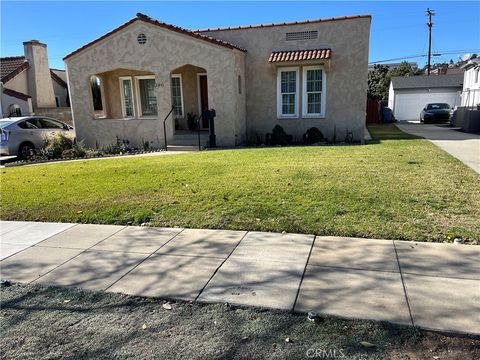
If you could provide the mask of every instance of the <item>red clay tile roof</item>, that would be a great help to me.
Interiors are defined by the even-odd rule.
[[[3,93],[9,96],[10,96],[26,101],[30,98],[32,97],[23,93],[12,90],[7,88],[3,88]]]
[[[65,88],[67,87],[67,85],[65,81],[51,69],[50,68],[50,72],[52,79],[53,79],[60,85]],[[57,71],[59,70],[54,70]]]
[[[310,60],[331,59],[331,49],[325,49],[302,50],[288,51],[275,51],[271,53],[268,61],[272,63],[273,62],[278,62],[299,61]]]
[[[24,56],[17,56],[13,57],[8,57],[0,58],[0,72],[1,82],[5,83],[10,80],[18,74],[24,70],[28,68],[28,63]]]
[[[164,23],[157,20],[151,18],[141,13],[137,13],[136,17],[127,22],[111,31],[74,51],[63,58],[65,60],[98,42],[119,31],[131,24],[137,21],[141,21],[167,29],[173,31],[186,35],[218,45],[231,49],[236,49],[241,51],[246,52],[246,50],[231,43],[208,36],[196,33],[192,31],[176,26]]]
[[[367,14],[362,14],[360,15],[344,16],[319,19],[299,21],[278,23],[265,24],[251,25],[231,27],[199,29],[194,31],[197,32],[219,31],[230,30],[235,30],[257,28],[266,28],[276,26],[283,26],[292,25],[307,24],[324,22],[344,20],[348,20],[362,18],[371,18],[371,15]]]

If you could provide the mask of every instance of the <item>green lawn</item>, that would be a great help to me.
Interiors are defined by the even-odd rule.
[[[97,160],[1,169],[1,219],[6,220],[28,220],[118,224],[150,222],[154,226],[172,226],[293,232],[428,241],[444,241],[449,236],[459,235],[466,239],[480,239],[480,191],[478,174],[427,141],[404,134],[391,125],[370,127],[374,140],[366,146],[340,146],[265,148],[212,151],[183,155]]]

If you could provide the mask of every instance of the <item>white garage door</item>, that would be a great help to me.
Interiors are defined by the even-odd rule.
[[[429,92],[422,90],[395,91],[394,115],[397,120],[419,120],[422,109],[429,103],[448,103],[452,108],[455,104],[455,101],[457,97],[457,90],[446,90],[436,89]]]

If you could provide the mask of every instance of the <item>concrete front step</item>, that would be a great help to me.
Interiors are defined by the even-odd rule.
[[[198,132],[176,132],[173,137],[168,141],[168,145],[179,146],[198,146]],[[208,133],[204,131],[200,132],[200,142],[201,146],[206,146],[208,142]]]

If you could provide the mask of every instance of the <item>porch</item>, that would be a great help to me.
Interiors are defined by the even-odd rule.
[[[104,122],[108,121],[135,123],[136,132],[143,134],[141,142],[149,141],[153,134],[157,136],[158,146],[162,147],[165,143],[159,139],[163,134],[164,121],[167,132],[167,145],[187,146],[198,145],[207,146],[209,125],[207,121],[200,116],[209,106],[208,81],[207,70],[201,67],[187,64],[168,72],[168,84],[158,81],[159,75],[152,71],[147,71],[121,68],[97,73],[90,77],[91,115],[92,119]],[[153,120],[161,129],[161,134],[145,133],[140,129]],[[158,101],[159,97],[164,97],[169,96],[169,110],[173,108],[171,113],[161,107]],[[131,143],[131,139],[126,139]]]

